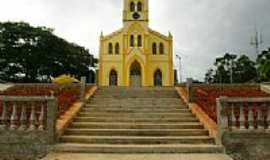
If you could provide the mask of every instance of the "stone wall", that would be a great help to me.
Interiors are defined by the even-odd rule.
[[[247,131],[243,132],[244,131],[240,131],[238,132],[225,132],[225,133],[222,140],[226,148],[226,152],[232,156],[235,160],[269,160],[270,158],[270,132],[251,131]]]
[[[29,132],[23,132],[19,133],[18,131],[4,131],[6,132],[0,131],[0,160],[4,159],[13,160],[11,159],[26,160],[35,160],[46,155],[49,151],[50,150],[50,146],[48,142],[47,136],[45,136],[46,132],[41,131]]]

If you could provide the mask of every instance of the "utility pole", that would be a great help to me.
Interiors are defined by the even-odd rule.
[[[178,55],[176,53],[176,57],[179,61],[179,80],[181,84],[182,82],[182,73],[181,75],[182,67],[182,58]]]
[[[260,51],[260,47],[263,43],[263,40],[262,33],[259,33],[257,29],[257,27],[255,27],[255,35],[251,37],[251,40],[250,45],[254,47],[256,52],[256,56],[257,56],[261,53],[259,53]]]
[[[254,47],[256,52],[255,55],[255,62],[256,60],[256,59],[260,53],[260,46],[264,43],[263,40],[262,33],[259,33],[256,26],[255,27],[255,33],[254,38],[252,35],[250,45]],[[258,69],[256,69],[257,74],[257,78],[260,74],[260,72],[259,74]]]

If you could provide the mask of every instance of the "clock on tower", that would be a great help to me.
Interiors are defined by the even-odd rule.
[[[124,0],[124,9],[123,18],[123,22],[126,23],[134,21],[138,21],[143,22],[147,24],[148,24],[148,0]]]
[[[140,18],[140,14],[138,12],[134,12],[136,13],[132,13],[134,14],[132,15],[135,20],[138,20]]]

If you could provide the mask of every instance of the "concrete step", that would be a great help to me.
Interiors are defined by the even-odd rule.
[[[154,154],[150,154],[148,153],[144,154],[140,153],[138,154],[132,153],[134,154],[128,154],[118,153],[120,154],[115,153],[111,154],[93,153],[50,153],[50,154],[46,156],[43,160],[98,160],[148,160],[233,160],[229,156],[223,153],[191,153],[193,154],[188,153],[184,153],[164,154],[160,154],[158,153]]]
[[[87,103],[84,108],[110,108],[119,109],[123,108],[128,109],[139,109],[137,110],[144,109],[185,109],[189,108],[185,105],[178,105],[174,104],[168,105],[158,105],[148,104],[144,105],[138,104],[129,105],[119,104],[93,104]]]
[[[91,101],[86,104],[105,104],[120,105],[118,104],[123,105],[183,105],[183,103],[181,102],[177,102],[163,101],[159,102],[151,101],[153,102],[147,101]]]
[[[110,94],[103,95],[97,94],[99,95],[93,95],[92,98],[150,98],[154,97],[159,98],[179,98],[179,96],[177,95],[157,95],[159,96],[147,95],[140,94],[134,95],[126,95]]]
[[[85,144],[77,143],[79,144],[69,143],[63,143],[61,144],[57,144],[54,149],[55,152],[59,152],[78,153],[126,153],[130,154],[139,153],[224,153],[224,148],[221,146],[214,145],[208,144],[199,144],[201,145],[195,144],[184,144],[170,145],[172,144],[166,145],[118,145],[112,144],[114,145],[96,144]]]
[[[203,129],[161,129],[163,130],[157,129],[67,129],[65,133],[65,135],[80,135],[91,136],[89,135],[96,136],[161,136],[159,137],[166,136],[209,136],[209,132],[207,130]]]
[[[151,103],[135,102],[127,102],[123,103],[117,102],[110,103],[102,102],[93,102],[91,103],[87,103],[87,105],[93,105],[108,106],[122,106],[129,107],[144,106],[150,106],[148,107],[154,106],[152,107],[157,106],[161,106],[174,107],[174,106],[183,107],[187,105],[183,105],[179,103],[169,103],[171,102],[165,103],[167,102],[161,103]]]
[[[179,99],[173,99],[161,98],[157,98],[160,100],[155,100],[151,98],[152,99],[146,98],[130,98],[129,100],[125,99],[118,99],[112,98],[114,99],[102,98],[98,98],[98,100],[91,99],[86,102],[89,103],[119,103],[123,104],[128,103],[135,103],[152,104],[181,104],[183,105],[184,103]]]
[[[150,129],[148,128],[153,129],[202,129],[204,128],[202,124],[198,123],[182,123],[178,124],[172,123],[167,123],[163,124],[157,123],[158,124],[150,123],[109,123],[98,123],[80,122],[73,122],[70,128],[74,128],[73,129],[77,128],[86,129],[86,128],[91,129],[105,128],[108,129]]]
[[[173,118],[169,117],[159,118],[147,118],[149,117],[141,118],[137,118],[113,117],[79,117],[77,116],[74,120],[74,122],[146,122],[159,123],[172,122],[176,123],[191,122],[199,122],[199,120],[197,118],[193,117],[185,117]]]
[[[126,136],[128,137],[122,136],[95,136],[64,136],[62,137],[61,137],[60,141],[66,143],[79,143],[88,144],[86,143],[93,144],[150,144],[148,145],[155,144],[214,144],[214,139],[207,136],[195,136],[175,137],[138,137]]]
[[[90,99],[89,98],[88,102],[94,101],[98,101],[113,102],[138,102],[136,101],[145,102],[165,102],[163,101],[170,102],[179,102],[183,103],[179,97],[177,98],[159,98],[157,99],[156,97],[148,98],[121,98],[123,99],[119,98],[121,99],[113,98],[98,98],[94,97]]]
[[[115,117],[119,117],[126,118],[124,117],[133,118],[145,118],[143,117],[152,118],[165,118],[167,117],[174,118],[183,117],[181,118],[187,117],[185,118],[194,117],[194,116],[191,112],[189,113],[151,113],[151,112],[140,114],[142,113],[101,113],[85,112],[81,112],[77,114],[79,115],[77,116],[82,117]]]
[[[190,110],[186,108],[187,109],[177,109],[159,108],[142,108],[138,109],[126,108],[110,108],[94,107],[96,108],[90,107],[83,107],[81,111],[84,112],[107,113],[140,113],[142,114],[150,112],[161,113],[187,113],[191,112]]]

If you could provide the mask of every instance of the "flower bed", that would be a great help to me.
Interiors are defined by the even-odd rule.
[[[259,86],[248,86],[242,85],[237,86],[231,85],[232,86],[225,85],[227,86],[198,86],[194,87],[194,101],[200,106],[201,106],[204,111],[208,114],[210,118],[217,122],[216,103],[216,99],[222,96],[231,97],[265,97],[270,95],[266,93],[262,91],[261,91]]]
[[[53,96],[57,97],[58,101],[58,116],[62,115],[62,114],[68,110],[70,106],[80,98],[80,85],[78,84],[65,85],[47,84],[32,84],[34,85],[28,84],[30,85],[16,85],[0,93],[0,95],[15,96]],[[86,90],[87,91],[92,88],[92,86],[88,86],[87,85]],[[2,103],[0,101],[0,114],[2,111],[2,106],[1,108]]]

